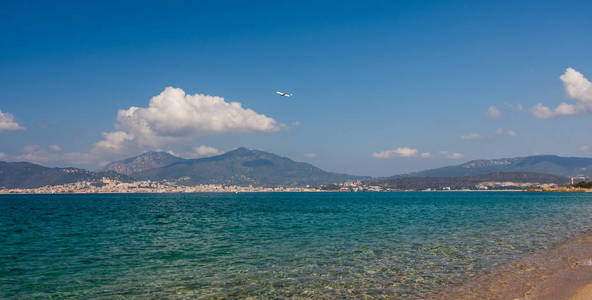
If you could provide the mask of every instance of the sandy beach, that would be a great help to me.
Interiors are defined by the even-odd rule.
[[[579,300],[592,299],[592,284],[587,284],[576,291],[573,295],[568,298],[570,300]]]
[[[484,274],[475,280],[464,285],[444,292],[437,296],[436,299],[514,299],[529,300],[540,299],[545,300],[568,299],[573,300],[592,299],[592,233],[588,233],[557,246],[550,250],[539,253],[534,253],[530,256],[512,263],[497,270]]]

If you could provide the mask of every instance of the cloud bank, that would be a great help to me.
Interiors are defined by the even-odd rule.
[[[13,156],[4,155],[11,160],[25,160],[40,163],[48,163],[72,164],[90,166],[103,165],[111,161],[150,150],[161,150],[172,147],[181,143],[192,143],[201,137],[234,133],[255,132],[271,132],[280,130],[281,125],[274,119],[244,107],[239,102],[228,102],[221,97],[198,94],[191,95],[178,88],[168,87],[158,95],[151,98],[147,107],[131,107],[117,112],[117,121],[114,131],[103,133],[103,138],[94,144],[88,152],[62,152],[60,146],[52,145],[47,147],[29,146],[24,149],[22,154]],[[186,157],[196,158],[221,154],[222,152],[215,148],[203,145],[194,148],[192,152],[180,154]],[[0,130],[11,130],[22,129],[14,120],[10,114],[0,112]]]
[[[451,152],[447,151],[441,151],[438,153],[444,157],[450,159],[459,159],[464,158],[464,155],[460,153]]]
[[[563,83],[567,97],[575,100],[575,104],[571,104],[563,102],[559,104],[556,108],[552,109],[539,103],[532,107],[530,111],[535,118],[542,119],[547,119],[561,116],[565,116],[588,113],[592,112],[592,83],[581,73],[572,68],[567,68],[564,74],[560,76],[560,79]]]
[[[21,126],[14,120],[14,116],[13,115],[9,113],[5,113],[0,110],[0,132],[5,131],[20,130],[24,130],[25,128]]]
[[[578,151],[584,153],[592,153],[592,146],[587,145],[583,145],[579,147],[578,146]]]
[[[399,147],[393,150],[385,150],[380,152],[376,152],[372,153],[372,157],[381,159],[385,159],[397,157],[415,157],[418,155],[418,151],[419,150],[406,147]]]
[[[425,152],[420,155],[422,158],[431,158],[432,156],[432,154],[428,152]]]
[[[469,141],[476,140],[491,140],[493,136],[487,135],[489,134],[484,135],[477,133],[471,133],[471,134],[460,136],[460,139]],[[495,132],[496,135],[501,137],[502,136],[508,136],[513,137],[517,136],[517,134],[514,130],[508,129],[509,130],[505,130],[502,128],[498,128]]]
[[[192,151],[180,153],[178,153],[171,151],[167,151],[169,154],[180,157],[188,159],[200,158],[213,156],[223,154],[224,152],[216,148],[207,146],[205,145],[199,145],[201,146],[193,147]]]
[[[119,110],[117,116],[116,131],[103,133],[103,139],[95,144],[92,152],[107,151],[119,153],[125,153],[136,152],[141,149],[152,149],[171,144],[190,141],[200,137],[230,133],[251,132],[270,132],[280,130],[279,124],[273,119],[250,109],[242,107],[241,103],[235,102],[227,102],[221,97],[200,94],[188,95],[180,88],[167,87],[163,92],[150,100],[148,107],[137,107],[133,106],[126,110]]]
[[[372,157],[379,159],[404,158],[411,158],[418,157],[427,159],[435,157],[429,152],[424,152],[422,153],[417,149],[406,147],[399,147],[392,150],[386,150],[372,153]],[[439,151],[440,157],[450,159],[459,159],[464,157],[464,155],[459,153],[455,153],[446,151]]]
[[[178,144],[191,142],[201,137],[233,133],[256,132],[271,132],[280,130],[280,124],[274,119],[244,107],[239,102],[227,102],[221,97],[198,94],[191,95],[178,88],[168,87],[158,95],[151,98],[147,107],[139,107],[133,106],[127,109],[118,111],[115,127],[116,131],[103,133],[103,139],[93,145],[92,149],[87,153],[80,154],[101,165],[111,160],[118,159],[126,155],[132,155],[149,150],[158,150]],[[219,154],[219,150],[205,146],[196,147],[193,152],[180,154],[188,157],[201,157]]]

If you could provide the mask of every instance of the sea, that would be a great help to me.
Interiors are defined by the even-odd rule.
[[[519,259],[557,246],[592,230],[592,193],[492,192],[386,192],[382,193],[238,193],[33,195],[0,195],[0,299],[191,299],[380,298],[423,299],[458,286]]]

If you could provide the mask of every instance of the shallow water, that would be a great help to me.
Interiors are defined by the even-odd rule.
[[[423,298],[445,288],[456,286],[520,257],[552,247],[592,228],[592,194],[579,193],[451,192],[402,192],[398,193],[275,193],[253,194],[152,194],[116,195],[0,195],[0,298],[78,298],[99,297],[242,298],[247,297],[282,298],[289,297],[358,298],[364,295],[378,297]]]

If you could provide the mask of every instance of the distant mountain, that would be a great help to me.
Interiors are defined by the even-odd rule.
[[[592,177],[592,158],[567,157],[563,157],[552,155],[538,155],[525,157],[484,160],[475,160],[459,165],[427,170],[403,175],[394,176],[391,178],[412,177],[448,177],[467,176],[503,172],[529,172],[549,174],[564,176],[581,176]]]
[[[132,179],[125,175],[119,174],[111,171],[107,172],[93,172],[81,169],[71,168],[50,168],[27,162],[0,162],[0,187],[11,188],[33,188],[50,185],[57,185],[70,183],[80,181],[96,181],[105,177],[122,181],[128,181]]]
[[[135,178],[140,179],[177,181],[186,184],[218,184],[241,185],[274,186],[294,186],[313,185],[344,182],[350,180],[368,179],[368,177],[353,176],[344,174],[333,173],[322,170],[308,163],[296,162],[290,159],[262,151],[239,148],[221,155],[205,158],[197,159],[181,160],[160,168],[154,168],[130,174]]]
[[[184,160],[183,158],[177,157],[165,152],[156,152],[152,151],[141,154],[141,155],[110,163],[100,170],[105,171],[113,171],[122,174],[128,175],[145,171],[151,169],[166,166]]]
[[[0,162],[0,187],[13,188],[28,188],[69,183],[80,181],[97,181],[104,177],[125,181],[146,179],[156,181],[164,180],[175,181],[181,184],[213,184],[271,186],[295,186],[328,184],[356,180],[364,180],[396,187],[413,188],[448,186],[455,188],[468,187],[476,182],[487,181],[512,181],[516,182],[565,183],[568,176],[583,176],[592,177],[592,158],[563,157],[547,155],[488,160],[475,160],[463,164],[379,179],[328,172],[307,163],[299,162],[267,152],[240,148],[221,155],[198,159],[183,159],[164,152],[148,152],[138,156],[111,163],[101,171],[95,172],[73,168],[50,168],[26,162]]]
[[[465,176],[443,177],[413,177],[387,178],[372,180],[367,184],[381,186],[396,189],[424,189],[431,188],[440,189],[445,187],[449,187],[453,189],[464,189],[462,188],[473,189],[478,185],[485,182],[503,182],[526,183],[535,183],[542,184],[553,183],[563,185],[569,182],[568,177],[554,175],[526,172],[500,172],[496,173],[484,174]]]

